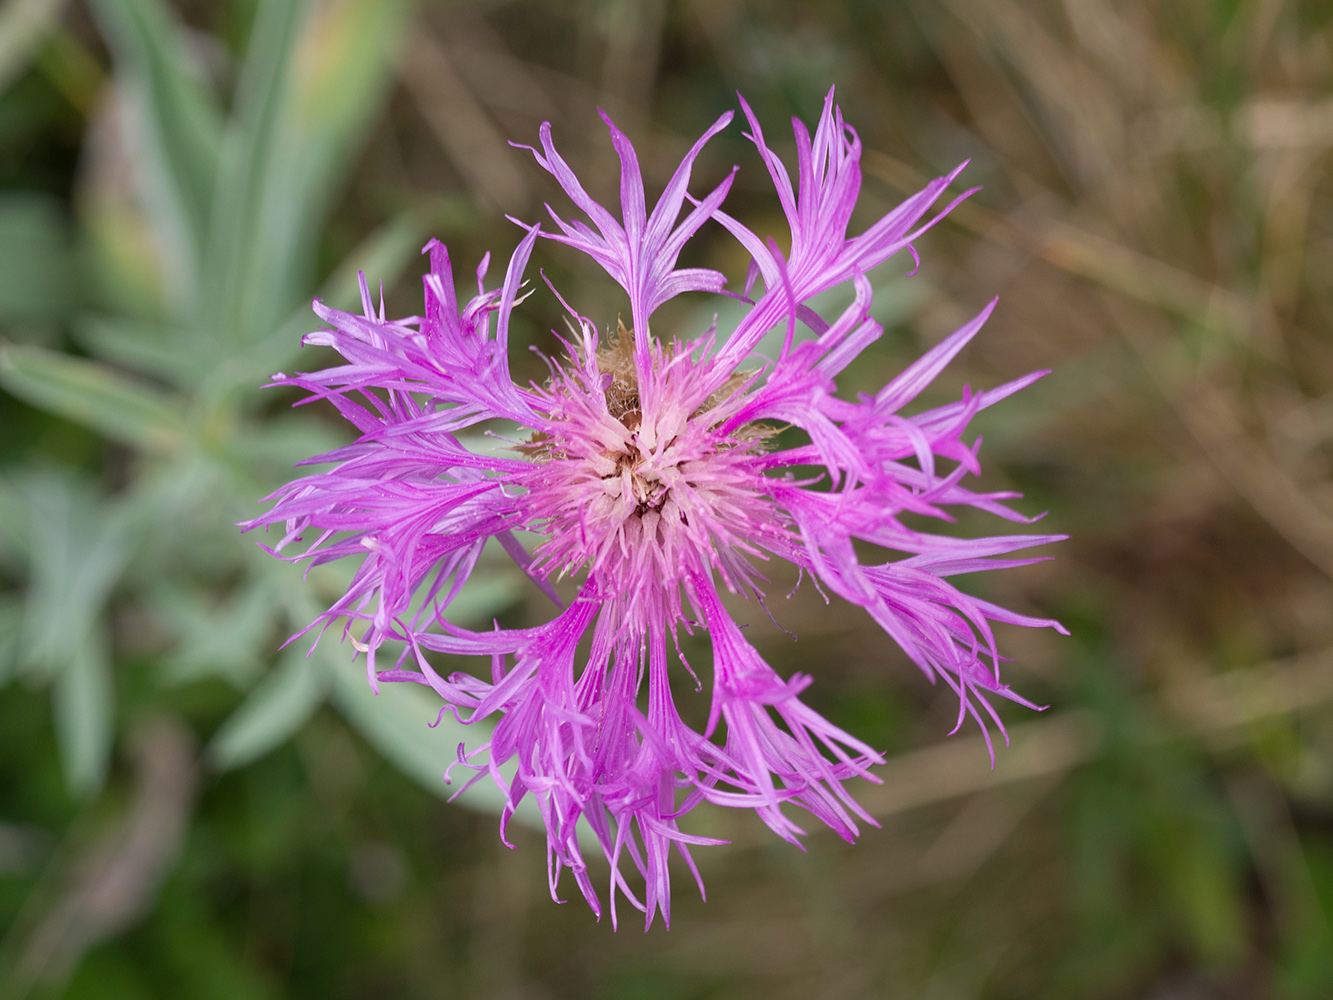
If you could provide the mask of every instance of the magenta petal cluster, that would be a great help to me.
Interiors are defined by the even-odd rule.
[[[423,316],[391,321],[373,306],[363,280],[363,315],[314,305],[327,328],[306,338],[346,359],[336,367],[276,380],[332,403],[360,435],[352,445],[310,460],[331,468],[294,481],[270,497],[273,507],[246,527],[286,526],[274,552],[315,565],[346,557],[359,561],[353,582],[316,625],[344,620],[366,658],[369,681],[425,684],[464,722],[493,721],[490,740],[454,761],[501,785],[508,802],[501,828],[524,797],[533,797],[546,823],[552,896],[566,868],[597,915],[603,908],[583,848],[594,841],[609,863],[607,893],[614,921],[618,896],[669,923],[669,857],[674,849],[699,881],[690,848],[717,842],[682,830],[681,819],[701,802],[754,810],[779,837],[798,843],[800,810],[852,841],[870,818],[844,786],[882,760],[876,750],[813,711],[802,700],[809,676],[780,677],[729,614],[722,591],[762,602],[762,562],[786,559],[826,592],[861,606],[927,675],[958,695],[959,719],[1001,726],[992,696],[1028,704],[1000,681],[992,622],[1058,628],[1057,623],[1016,614],[955,589],[951,576],[1031,562],[1010,554],[1060,537],[1022,533],[963,540],[914,527],[961,505],[1023,523],[1003,494],[969,491],[962,480],[979,472],[975,445],[963,440],[972,416],[1033,382],[1041,372],[934,409],[905,411],[978,331],[994,303],[871,396],[839,397],[835,379],[883,330],[871,316],[870,270],[905,250],[951,208],[928,215],[958,173],[937,179],[858,235],[846,232],[860,188],[860,142],[829,94],[814,137],[796,121],[797,172],[794,182],[742,100],[752,140],[770,173],[791,231],[787,255],[721,210],[731,176],[700,199],[687,191],[694,161],[707,140],[731,122],[724,114],[690,150],[649,212],[634,146],[606,119],[621,165],[619,218],[590,197],[542,127],[535,161],[554,177],[583,218],[552,215],[555,232],[527,225],[499,288],[487,290],[481,264],[475,296],[461,303],[445,246],[432,241]],[[508,373],[508,336],[530,255],[541,235],[582,252],[600,264],[628,296],[629,330],[574,315],[544,385],[517,386]],[[450,622],[450,606],[492,540],[554,599],[552,618],[539,628],[469,631]],[[685,292],[727,294],[745,308],[733,330],[680,331],[667,341],[651,326],[658,306]],[[713,270],[676,266],[683,247],[709,219],[728,229],[753,260],[744,292],[724,292],[725,276]],[[680,653],[680,629],[705,631],[712,645],[711,708],[702,733],[677,712],[675,690],[695,691],[694,669]],[[481,657],[487,669],[443,676],[432,666],[431,652]],[[810,299],[846,285],[852,302],[836,316],[820,317]],[[562,606],[552,584],[562,577],[578,582],[577,596]],[[772,359],[755,354],[762,337],[775,329],[782,343]],[[510,447],[477,432],[509,427]]]

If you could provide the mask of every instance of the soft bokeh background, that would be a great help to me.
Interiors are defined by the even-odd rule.
[[[409,4],[408,0],[7,0],[0,8],[0,786],[0,996],[291,998],[1109,997],[1333,997],[1333,177],[1333,5],[1279,0],[840,0],[528,0]],[[896,260],[875,277],[886,335],[850,374],[851,389],[874,388],[997,293],[996,317],[937,387],[938,399],[1044,367],[1055,374],[979,419],[986,487],[1021,489],[1048,529],[1072,535],[1044,564],[969,583],[991,599],[1064,620],[1074,635],[1003,633],[1014,685],[1052,708],[1039,716],[1005,705],[1014,743],[992,771],[974,731],[945,739],[955,711],[854,608],[825,607],[810,587],[774,608],[795,644],[750,608],[751,633],[782,672],[811,671],[817,708],[895,755],[861,797],[882,823],[853,848],[817,831],[802,855],[745,816],[698,812],[696,826],[736,842],[700,853],[711,901],[702,904],[680,871],[671,931],[597,925],[582,903],[548,900],[540,834],[524,827],[506,851],[485,798],[449,806],[437,779],[451,736],[424,728],[432,707],[404,694],[367,695],[363,674],[332,641],[310,660],[276,647],[340,586],[337,572],[301,579],[230,528],[303,457],[347,435],[330,414],[256,388],[270,372],[296,364],[312,294],[348,304],[358,267],[384,283],[392,314],[416,312],[425,236],[445,238],[465,275],[487,249],[506,259],[518,235],[505,213],[533,220],[558,192],[511,141],[532,141],[542,119],[596,192],[614,198],[614,161],[594,108],[604,106],[636,140],[650,184],[661,184],[691,140],[743,90],[783,150],[790,115],[814,120],[829,84],[866,144],[862,221],[966,157],[981,192],[920,243],[922,275]],[[757,158],[734,124],[702,158],[699,188],[741,163],[730,210],[776,234],[778,207]],[[535,260],[584,311],[611,325],[621,304],[595,269],[548,245]],[[546,611],[498,560],[464,611],[520,624]],[[526,342],[548,350],[559,311],[543,290],[527,306]],[[717,226],[694,253],[740,279],[745,260]],[[687,302],[672,318],[695,331],[709,307]],[[521,353],[517,372],[540,378],[540,359]]]

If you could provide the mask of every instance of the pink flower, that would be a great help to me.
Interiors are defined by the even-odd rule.
[[[352,585],[316,624],[360,620],[369,680],[426,684],[464,721],[495,720],[492,738],[457,761],[498,782],[509,798],[501,829],[524,796],[533,795],[546,822],[552,895],[566,867],[598,916],[602,908],[575,829],[586,822],[610,864],[609,901],[614,922],[617,895],[669,923],[669,855],[674,847],[698,880],[690,848],[716,842],[683,832],[679,820],[701,802],[752,809],[780,836],[795,843],[803,832],[792,813],[801,808],[850,841],[870,818],[844,786],[883,759],[875,750],[806,707],[800,697],[811,677],[780,678],[747,640],[722,603],[721,590],[762,601],[760,561],[789,560],[826,590],[863,607],[932,680],[941,679],[959,695],[959,718],[1001,724],[990,695],[1032,706],[1001,683],[991,622],[1061,628],[966,595],[948,583],[950,576],[1032,562],[1009,554],[1062,536],[1020,534],[959,540],[904,525],[903,513],[948,519],[949,507],[968,505],[1011,521],[1027,521],[1004,504],[1013,494],[972,492],[961,481],[980,469],[964,434],[973,415],[1033,382],[1041,373],[910,416],[904,410],[979,330],[995,303],[903,371],[872,398],[839,399],[834,378],[883,332],[869,313],[873,290],[865,274],[919,237],[947,212],[925,215],[958,173],[936,180],[856,237],[846,232],[860,186],[860,145],[829,93],[814,137],[797,121],[798,174],[795,186],[741,101],[792,231],[788,256],[719,209],[733,177],[697,200],[686,189],[702,144],[731,121],[724,114],[691,149],[649,214],[634,147],[607,118],[622,166],[619,219],[588,196],[542,126],[535,156],[589,221],[555,219],[556,235],[528,226],[498,290],[485,290],[482,262],[476,295],[459,308],[447,250],[432,241],[423,317],[387,321],[363,285],[363,316],[314,305],[329,328],[306,339],[338,350],[344,365],[278,380],[330,401],[358,429],[356,443],[311,460],[333,466],[278,490],[272,509],[246,526],[287,525],[276,552],[306,543],[292,558],[316,564],[348,556],[360,560]],[[596,259],[627,294],[633,329],[606,336],[580,315],[544,386],[514,386],[508,371],[508,332],[531,251],[540,234]],[[448,622],[448,609],[492,538],[555,600],[552,578],[578,579],[578,596],[540,628],[470,632]],[[752,257],[744,317],[721,344],[712,330],[662,341],[650,327],[655,309],[682,292],[725,294],[722,273],[675,266],[684,244],[711,218],[724,225]],[[679,653],[678,632],[705,629],[713,649],[711,711],[704,733],[686,726],[675,708],[672,680],[694,673]],[[505,458],[470,452],[456,434],[498,418],[530,429]],[[489,672],[441,676],[430,664],[429,651],[490,658]],[[849,282],[854,301],[829,322],[807,305],[811,297]],[[776,326],[786,333],[776,361],[754,357],[761,336]],[[863,564],[853,539],[900,555]],[[778,448],[778,430],[798,427],[809,443]],[[402,650],[392,669],[376,665],[385,641]],[[531,555],[516,540],[517,528],[543,537]],[[622,874],[626,860],[643,878],[642,898]],[[507,782],[499,768],[512,761],[517,775]],[[798,322],[815,336],[797,342]],[[577,652],[590,631],[591,653]]]

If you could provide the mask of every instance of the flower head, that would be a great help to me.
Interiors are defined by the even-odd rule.
[[[953,575],[1023,564],[1012,553],[1059,537],[1021,534],[959,540],[905,524],[905,514],[947,519],[949,507],[970,506],[1014,522],[1027,520],[1004,504],[1013,494],[972,492],[961,481],[979,470],[975,447],[962,439],[972,416],[1034,381],[1042,372],[917,414],[903,411],[980,329],[994,303],[870,397],[841,399],[834,380],[883,331],[872,317],[868,271],[904,250],[949,210],[926,216],[959,171],[935,181],[855,237],[846,233],[860,185],[860,143],[829,94],[814,136],[796,122],[798,170],[794,184],[742,100],[752,140],[769,170],[792,232],[787,256],[720,209],[735,172],[701,199],[687,192],[693,163],[707,140],[731,121],[725,114],[694,144],[650,213],[633,145],[607,118],[621,166],[619,219],[588,195],[542,125],[536,163],[551,173],[587,221],[552,214],[556,233],[527,225],[499,289],[486,290],[483,260],[476,295],[460,306],[446,247],[432,241],[423,317],[388,321],[362,282],[363,315],[314,305],[327,328],[306,338],[339,351],[345,364],[279,380],[332,403],[360,433],[354,444],[311,460],[333,466],[279,489],[270,510],[247,526],[287,525],[275,551],[316,564],[347,556],[360,560],[351,586],[317,623],[358,622],[370,681],[425,684],[464,722],[494,719],[492,738],[457,761],[498,782],[508,797],[502,826],[525,796],[535,798],[546,824],[552,895],[565,868],[599,916],[602,906],[576,832],[584,822],[610,863],[609,900],[614,921],[619,892],[647,914],[669,920],[668,857],[674,847],[698,880],[690,848],[715,842],[683,831],[679,820],[700,803],[752,809],[781,837],[797,843],[796,810],[804,810],[850,841],[870,818],[844,786],[882,760],[879,753],[802,703],[809,676],[780,677],[764,660],[723,606],[722,590],[763,601],[758,563],[786,559],[825,590],[864,608],[932,681],[943,680],[959,697],[959,717],[1001,726],[992,695],[1030,705],[1001,683],[991,622],[1060,628],[964,594],[948,582]],[[605,335],[577,313],[545,385],[517,386],[508,375],[508,332],[534,242],[542,235],[590,255],[626,291],[632,326]],[[492,539],[551,596],[557,609],[542,627],[471,632],[449,622],[449,608]],[[710,329],[663,340],[650,326],[657,307],[683,292],[732,294],[747,310],[723,341]],[[676,267],[683,246],[710,218],[727,228],[753,262],[743,293],[724,293],[726,278],[714,270]],[[702,733],[684,724],[675,706],[672,678],[692,674],[678,643],[680,629],[706,631],[712,646],[711,709]],[[505,455],[470,450],[460,432],[499,419],[527,428]],[[443,676],[431,665],[430,651],[487,658],[489,670]],[[808,305],[813,296],[848,283],[854,300],[828,320]],[[754,356],[761,338],[776,327],[786,335],[775,360]],[[577,597],[562,606],[551,583],[564,576],[578,581]],[[778,431],[798,427],[805,443],[780,448]],[[863,562],[853,542],[884,550],[883,562]],[[392,667],[376,654],[387,641],[401,651]],[[634,869],[642,876],[642,898],[622,872]],[[529,553],[514,531],[542,538]]]

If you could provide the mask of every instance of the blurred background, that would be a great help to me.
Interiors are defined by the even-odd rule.
[[[1139,997],[1157,999],[1333,997],[1333,106],[1333,4],[1290,0],[624,0],[5,0],[0,15],[0,997],[269,998]],[[698,852],[709,902],[678,871],[672,930],[598,925],[579,900],[560,908],[547,898],[542,835],[520,827],[507,851],[484,793],[450,806],[437,777],[454,744],[415,691],[370,696],[346,646],[277,648],[346,582],[338,568],[310,576],[266,556],[232,527],[303,458],[349,436],[330,412],[259,387],[273,371],[320,365],[298,346],[313,295],[351,306],[358,267],[384,286],[391,316],[418,312],[425,238],[447,241],[461,282],[488,249],[501,269],[520,232],[503,215],[535,220],[558,193],[522,150],[544,119],[593,192],[615,203],[615,162],[595,108],[602,105],[636,141],[650,188],[663,183],[690,142],[743,91],[777,149],[791,153],[790,116],[814,122],[829,85],[866,145],[860,226],[962,159],[980,192],[920,242],[920,277],[895,260],[873,276],[885,335],[846,376],[849,391],[871,391],[998,293],[995,318],[933,390],[938,401],[1045,367],[1054,374],[979,418],[985,489],[1020,489],[1045,530],[1071,534],[1042,564],[968,581],[969,589],[1022,611],[1061,618],[1073,637],[1004,630],[1010,682],[1049,711],[1002,707],[1014,742],[992,770],[974,730],[946,739],[956,711],[856,609],[824,605],[810,587],[773,606],[794,642],[749,607],[750,635],[781,672],[810,671],[816,708],[894,756],[859,797],[881,822],[853,848],[818,830],[801,854],[743,815],[699,810],[694,828],[735,842]],[[703,154],[697,191],[742,165],[728,208],[763,233],[781,233],[779,209],[759,160],[735,123]],[[548,610],[498,559],[459,610],[464,620],[533,623]],[[547,244],[534,259],[583,312],[610,326],[623,305],[593,266]],[[560,310],[543,288],[525,308],[515,375],[538,379]],[[741,280],[746,260],[719,227],[709,227],[689,253]],[[692,335],[708,324],[712,304],[684,301],[669,316]],[[999,528],[969,517],[959,533]]]

